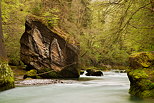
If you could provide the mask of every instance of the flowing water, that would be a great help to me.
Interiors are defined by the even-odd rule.
[[[0,92],[0,103],[154,103],[154,101],[152,100],[146,100],[132,99],[128,93],[129,85],[129,81],[127,77],[126,73],[124,73],[104,72],[104,76],[100,77],[87,77],[83,75],[79,78],[79,80],[74,83],[70,84],[56,84],[40,86],[39,86],[17,87],[13,89],[2,92]]]

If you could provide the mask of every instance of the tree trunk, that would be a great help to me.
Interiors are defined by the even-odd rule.
[[[150,0],[151,6],[151,10],[154,11],[154,1],[152,0]]]
[[[4,47],[4,43],[2,42],[4,42],[3,38],[2,25],[2,20],[1,13],[2,15],[1,10],[1,0],[0,1],[0,91],[12,88],[14,87],[14,78],[13,73],[11,69],[8,64],[7,59],[7,58]]]
[[[4,42],[3,38],[2,29],[2,23],[1,10],[1,0],[0,2],[0,59],[4,58],[2,59],[6,58],[6,54],[4,49],[4,45],[3,40]]]

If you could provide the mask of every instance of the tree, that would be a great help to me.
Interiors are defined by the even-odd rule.
[[[9,66],[7,61],[7,57],[5,52],[4,45],[3,35],[2,28],[2,24],[1,9],[1,0],[0,2],[0,91],[3,90],[11,88],[15,87],[14,86],[14,81],[13,72],[12,72],[10,67]]]
[[[3,40],[4,42],[3,38],[2,29],[2,20],[1,13],[2,15],[1,10],[1,3],[0,6],[0,58],[6,58],[6,54],[4,49],[4,45]]]

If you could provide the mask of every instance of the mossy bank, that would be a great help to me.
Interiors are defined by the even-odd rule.
[[[13,73],[11,69],[8,64],[9,63],[1,62],[0,63],[0,91],[6,90],[12,88],[14,88],[14,78]]]
[[[154,98],[154,53],[152,52],[143,52],[139,53],[135,53],[131,55],[129,59],[130,63],[130,67],[127,71],[128,76],[130,81],[130,85],[129,94],[130,92],[131,96],[134,96],[142,98]]]

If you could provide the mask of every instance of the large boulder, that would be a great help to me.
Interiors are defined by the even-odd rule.
[[[129,92],[132,96],[136,96],[142,98],[154,98],[154,53],[152,52],[143,52],[139,53],[135,53],[131,55],[129,59],[130,63],[130,67],[127,72],[130,82],[130,88]]]
[[[36,18],[38,17],[31,16],[27,16],[25,26],[25,31],[21,38],[20,43],[21,44],[20,53],[22,62],[27,65],[28,68],[37,70],[38,75],[42,77],[43,78],[75,78],[79,77],[78,63],[78,59],[79,49],[75,42],[74,41],[70,41],[66,34],[61,29],[57,28],[52,28],[47,26],[43,21],[43,20]]]

